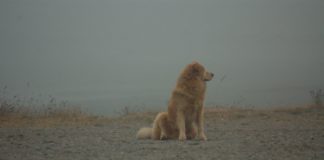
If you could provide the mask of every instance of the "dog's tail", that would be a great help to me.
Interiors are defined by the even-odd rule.
[[[153,130],[152,128],[144,127],[142,128],[138,131],[136,135],[136,139],[150,139],[152,138],[152,134]]]

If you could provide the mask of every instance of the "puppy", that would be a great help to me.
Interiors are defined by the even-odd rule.
[[[176,86],[171,95],[168,106],[168,111],[159,113],[156,117],[153,123],[153,128],[143,128],[139,130],[136,136],[139,139],[144,139],[149,138],[158,140],[169,139],[176,139],[183,140],[195,138],[197,134],[201,140],[208,140],[204,132],[204,118],[203,105],[205,96],[206,88],[206,82],[212,80],[214,74],[210,72],[206,71],[203,65],[202,65],[197,62],[193,62],[185,67],[178,78]]]

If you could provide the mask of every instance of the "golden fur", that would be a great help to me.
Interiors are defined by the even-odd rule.
[[[179,138],[179,140],[194,139],[198,133],[198,137],[202,140],[208,140],[204,132],[204,124],[203,106],[206,88],[206,81],[213,79],[213,73],[207,72],[203,66],[197,62],[193,62],[185,67],[178,78],[176,86],[171,95],[168,106],[168,112],[160,112],[156,117],[153,123],[153,128],[143,128],[139,130],[136,136],[138,139],[142,139],[151,138],[156,140],[173,139]]]

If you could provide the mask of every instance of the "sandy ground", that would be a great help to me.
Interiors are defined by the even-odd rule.
[[[20,160],[57,159],[55,160],[65,159],[69,160],[82,159],[137,159],[146,160],[155,159],[221,159],[227,160],[241,159],[255,159],[259,160],[263,159],[320,160],[324,160],[324,109],[318,109],[263,110],[263,111],[231,109],[231,110],[213,109],[206,114],[206,133],[209,139],[206,142],[195,140],[180,142],[176,140],[158,141],[148,140],[136,140],[135,135],[138,129],[143,126],[149,126],[154,115],[138,114],[127,116],[110,122],[84,126],[54,127],[41,128],[24,126],[16,128],[10,127],[0,127],[0,160]]]

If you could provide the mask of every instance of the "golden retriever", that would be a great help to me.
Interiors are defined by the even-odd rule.
[[[137,139],[145,139],[149,138],[157,140],[172,139],[178,138],[180,140],[192,139],[195,138],[197,134],[201,140],[208,140],[204,132],[204,122],[203,105],[205,96],[206,86],[206,81],[209,81],[213,78],[214,74],[205,70],[204,66],[203,66],[197,62],[193,62],[185,67],[178,78],[176,86],[172,93],[168,106],[168,112],[160,112],[156,117],[153,123],[153,128],[141,128],[138,132],[136,136]]]

